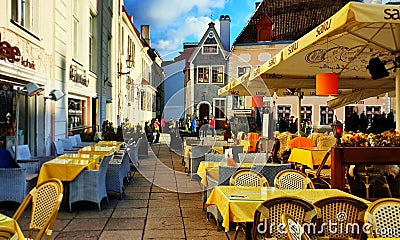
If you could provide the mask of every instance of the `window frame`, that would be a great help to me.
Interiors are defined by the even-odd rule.
[[[332,125],[334,116],[335,114],[335,110],[333,109],[328,109],[330,108],[326,105],[319,105],[319,125],[322,126],[328,126]],[[327,121],[323,122],[324,117]],[[326,111],[325,112],[325,113],[322,112]],[[331,119],[331,121],[329,120]],[[330,117],[331,115],[331,118]]]
[[[216,120],[225,120],[226,118],[226,113],[227,103],[226,98],[213,98],[213,114]],[[222,109],[224,110],[220,110],[220,105],[217,105],[217,101],[220,101],[224,103]],[[223,116],[224,117],[219,116],[219,112],[222,112]]]
[[[210,66],[197,66],[197,74],[196,72],[197,78],[197,83],[200,84],[210,84]],[[200,72],[199,69],[205,69],[204,75],[207,76],[207,82],[203,81],[200,81],[199,74],[200,76]]]
[[[250,72],[252,68],[251,66],[238,66],[237,69],[237,77],[239,78],[248,72]],[[240,71],[242,69],[246,69],[246,70],[245,72],[241,74]]]
[[[214,66],[210,66],[211,72],[211,84],[223,84],[225,79],[224,78],[225,73],[224,70],[224,66],[222,65],[212,65]],[[216,77],[218,81],[219,75],[221,75],[221,79],[222,78],[220,82],[219,81],[215,82],[214,79],[214,68],[218,68],[216,73]],[[222,70],[222,72],[221,72],[218,70]]]

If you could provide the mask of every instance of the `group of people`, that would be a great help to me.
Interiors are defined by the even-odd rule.
[[[171,117],[169,121],[166,121],[163,117],[160,122],[157,117],[152,123],[150,122],[145,122],[145,127],[144,127],[147,138],[149,143],[159,143],[159,141],[160,133],[163,132],[168,133],[175,132],[179,131],[179,128],[181,120],[179,119],[175,122]]]
[[[214,137],[215,135],[215,119],[213,115],[212,116],[211,114],[209,119],[208,116],[204,116],[202,120],[200,120],[194,115],[193,114],[192,118],[187,120],[186,125],[186,130],[189,131],[195,132],[197,133],[199,137],[207,137],[209,129],[211,132],[211,136]]]

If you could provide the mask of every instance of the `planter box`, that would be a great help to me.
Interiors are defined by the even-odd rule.
[[[387,165],[400,165],[400,147],[335,147],[331,149],[331,176],[332,174],[331,184],[332,188],[344,190],[345,186],[345,166],[355,164],[364,164]]]

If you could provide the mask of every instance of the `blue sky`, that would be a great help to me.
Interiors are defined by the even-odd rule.
[[[255,9],[255,3],[258,0],[124,0],[124,4],[129,14],[133,16],[135,26],[140,30],[140,25],[146,24],[150,25],[151,39],[151,47],[157,49],[162,56],[164,60],[171,60],[182,48],[183,42],[198,42],[207,28],[208,24],[211,20],[216,23],[216,28],[219,32],[219,24],[218,20],[221,15],[230,15],[231,21],[231,44],[242,30],[253,13]]]

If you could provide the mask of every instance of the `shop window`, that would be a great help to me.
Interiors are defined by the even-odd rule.
[[[84,124],[83,121],[83,106],[85,101],[76,99],[73,99],[69,98],[68,101],[68,127],[69,129],[73,129],[79,127],[80,127]]]
[[[13,135],[13,133],[12,122],[15,121],[15,111],[13,111],[13,87],[10,83],[2,82],[0,80],[0,142],[4,141],[6,135]],[[3,147],[1,146],[0,146],[1,149]]]
[[[320,125],[331,125],[333,123],[333,119],[334,113],[333,109],[332,109],[327,106],[320,106]]]
[[[225,112],[226,108],[225,99],[214,99],[214,113],[215,119],[225,119]]]

